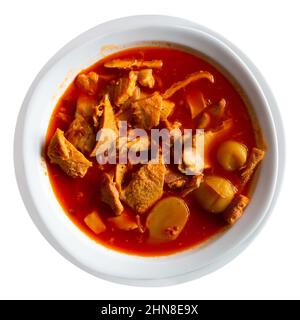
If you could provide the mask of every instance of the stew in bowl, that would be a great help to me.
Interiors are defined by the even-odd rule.
[[[50,119],[46,137],[47,168],[54,193],[68,217],[88,236],[100,244],[121,252],[144,256],[158,256],[176,253],[199,245],[231,227],[247,212],[247,206],[251,198],[251,188],[254,184],[254,174],[266,154],[258,124],[254,120],[241,90],[221,71],[205,58],[178,48],[153,46],[127,49],[108,56],[78,74],[59,100]]]

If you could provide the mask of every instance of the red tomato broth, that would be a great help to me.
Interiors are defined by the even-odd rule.
[[[57,198],[64,210],[70,218],[86,235],[103,245],[122,252],[146,256],[156,256],[174,253],[191,248],[202,243],[226,228],[227,224],[218,216],[207,212],[198,205],[192,195],[188,195],[185,200],[189,208],[190,214],[188,221],[184,229],[177,239],[170,242],[155,244],[147,242],[147,230],[143,235],[136,230],[130,231],[115,230],[105,219],[114,215],[110,208],[99,200],[99,181],[102,173],[95,158],[88,158],[94,164],[88,171],[85,177],[75,179],[68,176],[57,166],[52,164],[47,160],[47,165],[50,181]],[[183,79],[189,74],[199,70],[208,71],[213,74],[215,82],[211,83],[206,80],[201,80],[191,84],[186,88],[180,90],[169,99],[177,104],[174,113],[170,116],[170,120],[177,120],[181,122],[184,128],[195,128],[195,121],[192,121],[190,114],[185,102],[185,98],[187,90],[200,90],[205,98],[215,103],[223,98],[227,101],[226,112],[234,121],[232,128],[210,150],[212,168],[207,170],[208,173],[219,175],[228,179],[239,189],[239,173],[225,171],[218,163],[215,156],[218,145],[224,140],[232,138],[245,144],[249,150],[256,145],[255,135],[251,120],[242,97],[228,79],[212,65],[199,57],[175,48],[147,47],[130,49],[108,56],[83,72],[95,71],[101,75],[107,75],[109,79],[119,77],[124,71],[104,68],[104,62],[116,58],[142,58],[146,60],[159,59],[163,61],[163,68],[153,70],[156,82],[153,91],[158,90],[162,93],[175,82]],[[73,118],[80,90],[73,81],[58,102],[53,112],[46,135],[46,148],[57,127],[66,131]],[[96,208],[107,226],[106,231],[98,235],[94,234],[86,225],[83,218]],[[57,115],[62,111],[69,116],[70,121],[61,120]],[[137,214],[124,204],[125,211],[135,216]],[[101,80],[99,88],[103,88],[109,81]],[[167,190],[163,196],[175,194]],[[141,218],[145,222],[147,212]],[[247,191],[247,186],[243,192]]]

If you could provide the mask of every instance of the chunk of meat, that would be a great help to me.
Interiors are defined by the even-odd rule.
[[[149,149],[150,141],[148,135],[142,136],[138,136],[132,135],[133,130],[129,130],[131,131],[128,131],[128,136],[127,145],[128,151],[130,148],[130,151],[136,153],[145,151]]]
[[[168,89],[162,95],[164,99],[168,99],[169,98],[173,95],[179,90],[185,87],[191,83],[196,81],[200,79],[207,79],[211,82],[213,83],[214,82],[214,78],[212,74],[208,72],[204,71],[199,71],[189,75],[183,80],[175,83]]]
[[[178,121],[170,122],[170,121],[166,119],[167,120],[162,121],[162,122],[168,130],[172,131],[173,130],[180,129],[182,127],[182,123]]]
[[[68,130],[67,130],[65,135],[68,140],[79,150],[84,153],[90,153],[95,143],[96,139],[92,126],[85,120],[85,118],[80,115],[77,115],[70,125]]]
[[[144,97],[142,92],[141,91],[141,90],[137,85],[134,90],[132,95],[130,103],[131,102],[133,102]]]
[[[116,133],[118,133],[118,130],[115,118],[114,113],[112,106],[108,97],[108,95],[105,95],[103,98],[102,102],[103,104],[103,116],[102,120],[103,120],[102,124],[102,128],[109,129],[110,129]]]
[[[127,69],[131,69],[135,67],[138,68],[160,68],[163,66],[163,62],[160,60],[154,60],[146,61],[139,59],[115,59],[105,63],[104,66],[107,68],[112,68]]]
[[[192,176],[184,186],[183,189],[180,194],[183,197],[187,196],[190,193],[199,188],[200,185],[203,179],[203,174],[198,174],[200,175],[196,175]]]
[[[110,207],[116,215],[120,215],[123,212],[124,208],[120,200],[119,193],[118,191],[111,175],[107,173],[104,173],[101,180],[100,193],[100,199],[105,203],[110,206]]]
[[[162,98],[159,93],[155,92],[155,93],[148,97],[138,100],[131,104],[132,113],[134,122],[137,128],[142,128],[148,130],[158,125],[160,120],[160,115],[162,104]]]
[[[102,121],[101,126],[102,129],[109,129],[117,135],[118,134],[118,130],[114,113],[112,106],[110,102],[108,94],[105,94],[103,98],[102,99],[101,103],[103,106],[103,114],[101,118]],[[97,152],[98,147],[104,142],[99,139],[90,155],[91,157],[95,157]]]
[[[235,223],[243,214],[245,209],[249,202],[249,200],[246,196],[242,195],[237,195],[229,206],[225,211],[223,214],[223,217],[227,223],[231,224],[231,225]]]
[[[96,72],[89,72],[88,74],[84,74],[84,73],[78,75],[75,82],[78,87],[85,92],[90,95],[92,95],[96,94],[98,88],[99,76]]]
[[[124,156],[128,161],[128,165],[139,163],[143,159],[143,155],[147,155],[148,157],[148,151],[150,143],[148,135],[138,136],[135,135],[133,130],[129,130],[127,136],[124,136],[118,137],[117,143],[118,155],[120,160],[120,158],[124,159]]]
[[[139,84],[145,87],[153,88],[155,84],[155,80],[153,76],[152,69],[145,69],[138,71],[138,80]]]
[[[80,94],[77,100],[75,116],[80,115],[86,119],[88,121],[90,121],[92,117],[95,106],[97,106],[98,102],[98,100],[93,97],[88,96],[83,94]]]
[[[100,216],[98,215],[97,211],[93,211],[84,218],[84,221],[87,226],[96,234],[99,234],[105,231],[106,229],[106,227]]]
[[[133,94],[125,103],[121,105],[119,110],[115,115],[116,120],[119,121],[125,121],[130,122],[132,118],[132,115],[131,104],[137,100],[141,98],[142,98],[142,94],[140,88],[136,86],[134,90]]]
[[[255,170],[259,164],[263,159],[265,155],[265,153],[263,150],[254,147],[251,152],[247,161],[246,166],[242,169],[241,174],[242,184],[245,185],[250,179],[255,171]]]
[[[207,112],[203,112],[199,119],[197,126],[198,129],[205,129],[209,126],[211,121],[211,117]]]
[[[132,178],[128,185],[125,188],[121,195],[122,200],[127,204],[133,209],[139,213],[144,213],[148,209],[161,197],[163,193],[163,189],[164,179],[166,169],[164,163],[153,163],[151,160],[150,162],[142,166],[137,172],[133,173]]]
[[[170,189],[179,189],[185,186],[188,181],[188,177],[177,171],[167,168],[166,170],[164,182]]]
[[[122,213],[121,215],[114,217],[108,218],[109,223],[114,227],[121,230],[128,231],[134,230],[138,228],[138,225],[136,221],[130,214],[126,213]]]
[[[132,71],[130,71],[128,77],[123,77],[118,80],[115,87],[114,88],[113,94],[114,98],[114,103],[118,106],[122,105],[123,104],[134,94],[136,86],[136,82],[138,77],[136,72]]]
[[[216,118],[220,119],[224,116],[226,107],[226,101],[225,99],[221,99],[219,102],[211,106],[209,109],[210,114]]]
[[[86,159],[84,155],[79,151],[65,138],[62,130],[56,128],[56,131],[52,138],[48,147],[48,151],[47,153],[51,163],[59,165],[64,172],[68,175],[72,177],[84,177],[87,172],[88,168],[92,166],[92,163]]]
[[[167,100],[162,100],[161,110],[160,115],[160,121],[165,121],[172,113],[174,111],[175,103],[171,101]]]
[[[98,129],[100,125],[100,121],[103,114],[104,104],[103,106],[102,100],[100,103],[93,108],[92,117],[94,128]]]
[[[200,184],[203,179],[203,174],[195,175],[190,177],[179,172],[171,169],[167,167],[164,182],[171,189],[179,190],[182,197],[184,197],[196,189],[199,188]]]
[[[122,164],[118,163],[115,167],[115,184],[119,192],[121,192],[122,188],[122,185],[125,175],[126,174],[128,170],[128,166],[126,164]]]

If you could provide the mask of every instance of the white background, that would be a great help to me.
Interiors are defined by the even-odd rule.
[[[298,202],[300,195],[300,63],[300,1],[231,1],[198,0],[192,1],[156,0],[98,1],[65,1],[61,0],[43,1],[11,1],[0,1],[0,108],[1,122],[0,129],[1,145],[0,154],[0,298],[5,299],[17,298],[36,299],[52,298],[61,299],[187,299],[300,298],[300,212]],[[173,287],[157,288],[138,288],[110,283],[94,277],[75,267],[56,252],[41,235],[30,219],[19,194],[14,175],[13,158],[13,135],[18,112],[27,90],[35,76],[50,57],[67,42],[82,32],[102,22],[123,16],[136,14],[168,14],[192,20],[208,27],[228,38],[250,57],[264,75],[274,93],[280,108],[285,126],[287,147],[287,159],[284,184],[275,209],[266,226],[256,239],[241,255],[221,269],[200,279]]]

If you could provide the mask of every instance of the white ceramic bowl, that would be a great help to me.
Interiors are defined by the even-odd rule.
[[[63,47],[42,69],[29,89],[20,112],[15,133],[15,170],[20,191],[27,209],[36,225],[49,242],[66,258],[83,269],[102,278],[121,283],[146,286],[157,286],[174,284],[199,277],[220,267],[232,259],[248,245],[269,216],[278,195],[278,188],[281,183],[283,169],[284,141],[281,120],[275,101],[266,83],[254,65],[234,46],[222,37],[211,31],[194,23],[182,19],[165,16],[134,16],[116,20],[102,24],[84,33]],[[219,63],[240,84],[253,106],[268,146],[267,156],[263,162],[253,196],[245,215],[230,229],[205,245],[200,247],[169,256],[153,258],[133,256],[113,251],[94,242],[78,229],[64,213],[56,199],[45,172],[46,168],[41,158],[41,152],[50,116],[59,97],[78,72],[106,55],[122,48],[143,45],[147,41],[175,43],[203,53]]]

